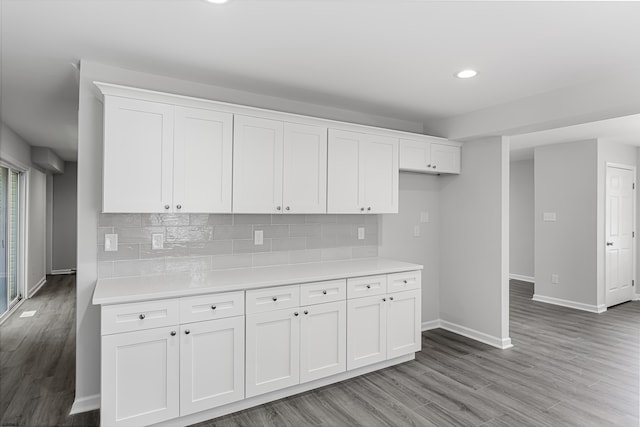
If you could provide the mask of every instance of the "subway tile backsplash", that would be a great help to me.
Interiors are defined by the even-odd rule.
[[[99,214],[98,231],[98,278],[151,275],[176,272],[291,264],[357,258],[374,257],[378,256],[378,215],[324,215],[172,214]],[[104,237],[105,233],[117,233],[119,242],[118,251],[104,252]],[[151,234],[163,233],[164,249],[153,250],[151,244]],[[253,238],[255,230],[263,230],[263,245],[255,246]],[[365,240],[358,240],[358,227],[365,227]]]

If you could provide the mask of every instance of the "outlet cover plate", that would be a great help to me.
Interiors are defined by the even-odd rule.
[[[118,234],[105,234],[104,239],[104,248],[105,252],[116,251],[118,251]]]

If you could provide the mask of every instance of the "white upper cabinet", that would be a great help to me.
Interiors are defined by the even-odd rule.
[[[414,139],[400,138],[400,170],[438,174],[444,173],[451,174],[460,174],[460,146],[451,144],[447,144],[436,142],[431,142],[427,136],[423,139]]]
[[[231,212],[232,114],[194,108],[180,107],[162,103],[126,98],[107,96],[105,100],[103,187],[103,212],[157,213],[162,212]]]
[[[282,210],[283,135],[283,123],[278,121],[252,117],[236,115],[234,119],[234,148],[233,171],[233,212],[238,213],[275,213]]]
[[[172,178],[173,124],[173,105],[116,97],[106,97],[104,108],[104,156],[103,179],[103,212],[163,212],[165,205],[172,205]]]
[[[394,138],[370,134],[330,129],[329,134],[328,177],[328,213],[398,213],[398,140]]]
[[[237,213],[326,213],[326,203],[327,129],[322,127],[280,122],[280,121],[236,115],[234,127],[234,160],[233,211]]]
[[[174,114],[175,120],[173,159],[173,203],[176,212],[231,212],[232,160],[232,115],[208,110],[175,106]]]

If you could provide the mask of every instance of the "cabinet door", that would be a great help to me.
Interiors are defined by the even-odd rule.
[[[387,357],[389,359],[403,355],[416,352],[421,350],[421,295],[420,290],[412,290],[414,291],[399,292],[388,295],[387,308]]]
[[[386,360],[386,297],[383,295],[347,300],[347,369],[353,369]]]
[[[360,145],[365,135],[360,133],[329,129],[328,154],[328,185],[327,194],[328,198],[327,209],[328,213],[361,213],[364,209],[364,203],[360,197],[360,186],[359,159]]]
[[[233,118],[232,114],[193,108],[175,107],[175,122],[173,162],[173,196],[172,211],[190,213],[197,212],[209,213],[218,212],[231,212],[232,170],[232,128]]]
[[[431,143],[431,154],[432,170],[438,173],[445,173],[460,174],[460,147],[434,143]]]
[[[430,155],[430,143],[425,141],[421,141],[406,139],[399,139],[399,169],[402,170],[424,172],[431,172]]]
[[[101,406],[101,424],[111,426],[136,426],[153,424],[179,416],[179,339],[176,326],[102,336],[102,364],[101,379],[102,383]]]
[[[234,122],[233,189],[233,213],[277,213],[282,211],[283,132],[283,122],[246,116],[234,115]]]
[[[346,370],[346,301],[335,302],[302,307],[301,321],[300,358],[300,382],[306,382],[336,374]]]
[[[288,387],[299,383],[300,322],[299,317],[299,308],[250,315],[246,317],[246,398]]]
[[[180,415],[187,415],[240,400],[244,398],[244,316],[200,322],[181,325],[180,362]]]
[[[398,213],[399,174],[398,161],[398,139],[374,135],[367,135],[365,142],[361,144],[359,165],[360,173],[360,194],[366,208],[366,212],[375,214],[386,213]]]
[[[104,113],[103,212],[129,212],[140,213],[165,211],[164,206],[172,203],[173,114],[173,106],[169,105],[126,98],[109,96],[105,98]]]
[[[327,165],[327,129],[322,127],[284,123],[284,160],[283,183],[283,205],[285,213],[326,213]]]

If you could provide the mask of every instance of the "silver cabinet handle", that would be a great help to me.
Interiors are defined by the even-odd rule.
[[[406,284],[409,282],[407,280],[403,280],[403,283]]]
[[[361,211],[363,212],[365,209],[364,207],[361,207],[360,210]]]
[[[371,207],[369,207],[368,206],[367,211],[371,211]]]
[[[279,212],[281,210],[281,206],[277,206],[276,208]]]
[[[606,245],[609,246],[613,246],[614,242],[606,242]]]
[[[288,206],[284,209],[288,211],[290,210],[290,207]]]
[[[392,301],[394,300],[394,297],[392,297],[388,298]]]
[[[328,293],[326,292],[328,291],[324,290],[321,292],[325,295]]]
[[[434,170],[436,167],[435,163],[432,167]]]
[[[165,206],[164,204],[164,209],[167,210],[170,208],[170,205],[166,204]]]
[[[294,312],[294,316],[298,317],[297,316],[300,314],[298,312]]]
[[[432,165],[431,164],[427,164],[427,168],[430,168]]]
[[[371,288],[371,285],[367,284],[369,285],[366,285],[366,288],[369,289]]]
[[[181,204],[179,204],[175,207],[178,209],[181,209],[182,208]]]
[[[277,297],[274,296],[272,299],[275,303],[277,301]]]
[[[310,314],[309,313],[308,310],[305,310],[304,313],[306,315]]]
[[[386,298],[383,298],[382,301],[385,302],[386,302]]]
[[[176,335],[176,331],[171,331],[170,334],[171,336],[175,336]]]
[[[217,307],[214,305],[212,305],[211,308],[212,310],[216,310]]]
[[[190,334],[190,330],[188,329],[186,329],[185,332],[186,335]]]
[[[141,320],[145,319],[146,315],[143,313],[138,316],[140,320]]]

